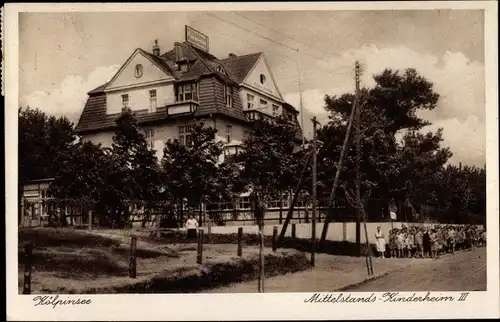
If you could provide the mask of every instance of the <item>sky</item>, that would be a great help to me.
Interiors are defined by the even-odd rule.
[[[454,154],[449,163],[483,166],[485,162],[485,130],[484,12],[479,10],[383,10],[377,11],[252,11],[222,12],[110,12],[78,13],[21,13],[19,17],[19,96],[21,105],[35,107],[54,115],[64,115],[76,123],[85,103],[87,92],[109,80],[137,47],[150,51],[157,38],[162,52],[170,50],[175,41],[183,41],[185,24],[197,29],[210,36],[210,53],[222,58],[231,53],[239,55],[257,52],[264,52],[284,99],[296,107],[300,107],[299,92],[302,91],[304,130],[307,136],[312,135],[311,117],[316,116],[323,125],[327,122],[323,99],[325,95],[337,95],[354,90],[353,70],[355,60],[360,60],[364,70],[360,86],[370,87],[374,85],[372,76],[386,68],[397,69],[413,68],[434,83],[435,91],[441,95],[437,108],[419,115],[433,123],[423,131],[434,131],[440,127],[444,129],[444,145],[449,146]]]

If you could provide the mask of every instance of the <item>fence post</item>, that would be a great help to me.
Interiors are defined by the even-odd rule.
[[[207,231],[208,229],[207,236],[207,241],[210,245],[211,241],[211,230],[212,226],[210,218],[207,222]]]
[[[91,230],[92,230],[93,219],[92,216],[92,210],[89,210],[88,217],[89,217],[88,220],[88,229]]]
[[[24,279],[23,290],[23,294],[31,294],[31,284],[32,262],[32,254],[33,246],[31,242],[29,242],[25,244],[24,251]]]
[[[137,237],[133,236],[132,235],[131,240],[130,256],[129,269],[129,277],[134,278],[136,278],[136,270],[137,266],[136,259]]]
[[[241,227],[239,227],[238,230],[237,248],[237,256],[241,257],[242,255],[242,246],[243,228]]]
[[[296,224],[294,223],[292,224],[292,228],[291,235],[292,239],[295,239],[296,237]]]
[[[203,256],[203,230],[199,229],[198,234],[198,240],[197,259],[197,264],[202,264]]]
[[[278,230],[276,226],[274,226],[273,229],[272,247],[273,252],[276,252],[277,246],[277,230]]]

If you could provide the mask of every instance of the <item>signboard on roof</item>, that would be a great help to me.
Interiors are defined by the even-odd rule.
[[[194,46],[206,52],[209,52],[209,37],[199,31],[198,31],[191,27],[186,25],[185,28],[185,40]]]

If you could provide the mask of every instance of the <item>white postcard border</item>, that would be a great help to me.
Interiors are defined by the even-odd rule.
[[[439,2],[294,3],[276,3],[160,4],[8,4],[4,7],[3,22],[4,75],[6,97],[5,122],[6,172],[6,230],[7,274],[7,319],[12,320],[226,320],[288,319],[292,320],[313,319],[357,319],[408,318],[470,318],[499,317],[499,266],[498,149],[498,34],[497,29],[498,15],[496,2],[466,1],[455,2],[443,1]],[[90,305],[59,307],[34,307],[33,295],[18,295],[17,280],[17,220],[16,211],[17,188],[17,135],[18,79],[18,24],[17,13],[23,11],[89,11],[105,11],[198,10],[210,11],[227,10],[371,10],[435,9],[439,8],[470,9],[485,9],[485,46],[487,126],[486,148],[487,152],[487,209],[488,213],[487,224],[488,232],[487,255],[487,292],[472,292],[464,302],[414,303],[386,303],[380,302],[359,304],[303,303],[312,293],[236,294],[201,294],[179,295],[162,294],[132,295],[85,295],[93,301]],[[459,292],[432,292],[433,296],[459,296]],[[357,296],[371,296],[369,292],[351,293]],[[62,294],[61,298],[71,297]],[[408,296],[414,292],[405,292]],[[379,297],[383,293],[374,293]]]

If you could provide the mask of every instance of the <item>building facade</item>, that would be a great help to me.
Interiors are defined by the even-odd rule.
[[[203,121],[205,125],[218,129],[216,140],[225,142],[225,153],[235,153],[245,137],[251,131],[251,121],[260,118],[271,118],[282,115],[298,126],[298,135],[302,135],[297,119],[298,111],[292,106],[285,102],[263,53],[256,53],[238,56],[230,53],[226,58],[220,59],[188,41],[174,43],[174,48],[162,53],[156,40],[151,53],[139,48],[135,50],[110,81],[89,92],[87,101],[76,128],[76,132],[85,140],[100,143],[105,147],[111,147],[113,137],[116,125],[115,120],[124,108],[129,108],[134,112],[151,148],[155,150],[158,158],[162,157],[165,142],[171,139],[177,139],[186,144],[191,140],[190,125],[196,121]]]

